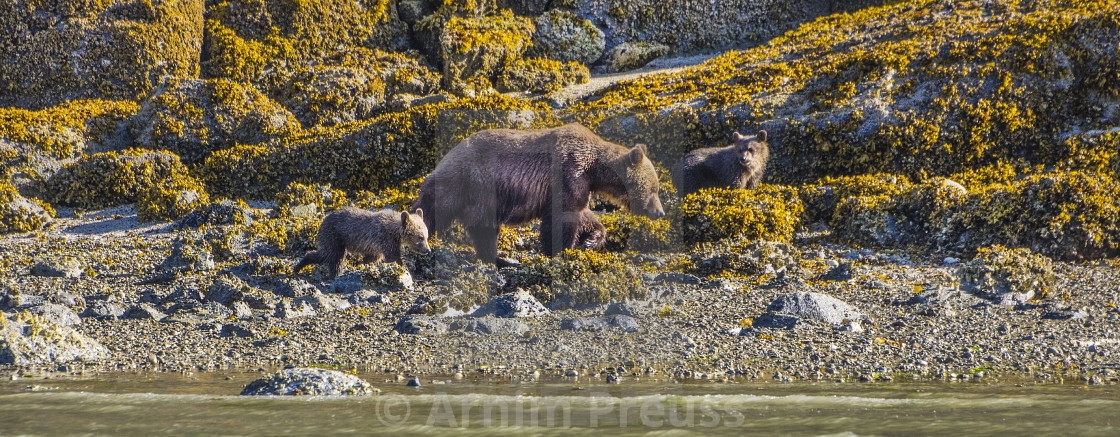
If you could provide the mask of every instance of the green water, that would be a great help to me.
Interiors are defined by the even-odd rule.
[[[618,435],[742,435],[763,434],[808,435],[1120,435],[1120,386],[1038,385],[986,385],[982,383],[898,384],[815,383],[785,384],[651,383],[593,384],[587,380],[522,383],[486,381],[434,384],[427,380],[419,390],[397,382],[383,382],[382,375],[361,375],[383,391],[381,395],[359,398],[289,397],[239,397],[240,388],[261,374],[184,374],[98,374],[96,378],[28,379],[0,382],[0,435],[110,434],[115,435],[193,434],[249,435],[312,435],[335,434],[380,435],[424,434],[487,435],[583,435],[593,430]]]

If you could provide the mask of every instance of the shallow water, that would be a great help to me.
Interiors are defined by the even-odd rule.
[[[0,383],[0,434],[77,434],[150,435],[155,434],[292,435],[351,434],[561,435],[584,434],[590,427],[616,435],[733,435],[756,434],[815,435],[1120,435],[1120,387],[1065,385],[987,385],[980,383],[902,384],[808,383],[717,384],[625,383],[610,385],[566,380],[526,383],[483,381],[435,384],[425,378],[423,388],[410,388],[399,382],[382,382],[383,375],[361,375],[383,391],[382,395],[359,398],[291,397],[237,397],[241,387],[262,374],[102,374],[91,378],[25,379]]]

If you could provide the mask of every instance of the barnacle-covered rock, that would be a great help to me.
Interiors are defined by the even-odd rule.
[[[738,238],[750,240],[759,239],[781,241],[788,240],[799,225],[803,207],[796,189],[772,185],[762,185],[756,190],[731,189],[705,189],[685,197],[681,203],[679,224],[684,242],[688,244],[730,238]]]
[[[529,55],[565,62],[575,62],[585,64],[590,64],[598,60],[603,54],[605,47],[605,40],[603,32],[589,21],[571,12],[559,10],[551,10],[537,17],[535,22],[536,30],[532,38],[532,46],[529,51]]]
[[[267,378],[259,379],[250,383],[242,390],[241,395],[295,395],[318,396],[358,396],[375,394],[374,389],[365,381],[353,375],[334,370],[315,368],[289,368],[281,371]]]
[[[243,225],[251,225],[254,221],[253,214],[250,208],[244,202],[227,200],[206,203],[197,207],[180,220],[180,227],[197,228],[204,226]]]
[[[976,257],[959,268],[958,273],[962,290],[969,291],[1008,304],[1023,303],[1029,300],[1045,297],[1057,280],[1050,259],[1024,248],[1010,249],[997,245],[980,249]]]
[[[653,60],[669,53],[670,47],[665,45],[646,42],[626,42],[616,46],[603,55],[603,61],[608,72],[622,72],[641,68]]]
[[[775,272],[785,269],[793,269],[799,267],[800,253],[795,247],[787,243],[778,241],[755,241],[751,242],[723,240],[717,242],[705,244],[691,255],[694,274],[702,276],[722,276],[732,272],[741,275],[754,275],[764,273],[768,271]]]
[[[201,161],[214,151],[229,148],[236,144],[253,145],[292,135],[299,130],[300,125],[292,115],[256,89],[222,79],[173,81],[146,101],[132,120],[131,129],[137,144],[147,149],[166,149],[178,154],[184,162],[190,165]]]
[[[506,278],[505,288],[511,291],[521,287],[554,309],[589,304],[601,304],[628,299],[641,300],[647,296],[647,290],[640,285],[640,271],[618,254],[579,250],[567,250],[562,254],[551,258],[535,256],[525,261],[513,271],[502,271]]]
[[[231,0],[211,3],[208,7],[205,28],[207,45],[204,49],[202,66],[205,77],[222,78],[259,85],[266,90],[286,82],[290,74],[310,65],[321,64],[324,59],[351,48],[392,49],[403,47],[406,27],[397,17],[395,2],[388,0],[361,1],[355,0],[316,0],[298,1],[276,0]]]
[[[98,208],[121,205],[135,202],[141,193],[162,182],[188,178],[187,170],[176,155],[163,151],[154,151],[139,149],[127,149],[96,154],[66,166],[45,182],[46,196],[54,203],[85,208]]]
[[[0,180],[0,234],[37,231],[47,224],[52,221],[55,211],[48,205],[34,198],[26,198],[20,195],[16,189],[5,181]]]
[[[165,76],[191,78],[199,74],[199,57],[203,43],[203,0],[97,1],[75,0],[51,1],[7,1],[0,9],[0,35],[5,35],[0,44],[0,106],[43,108],[76,99],[100,98],[109,99],[140,99],[155,88]]]
[[[185,176],[181,178],[167,179],[159,182],[146,190],[140,193],[134,204],[140,221],[178,220],[209,201],[209,197],[203,185],[193,177]]]
[[[42,180],[50,177],[64,165],[73,162],[84,154],[97,152],[119,143],[121,128],[138,109],[138,105],[131,101],[75,100],[42,110],[34,111],[12,108],[0,108],[0,166],[12,172],[13,178],[30,181]],[[16,182],[17,187],[23,189],[23,184]]]
[[[586,83],[590,77],[589,71],[585,65],[573,62],[561,62],[549,59],[536,58],[532,59],[517,60],[506,66],[498,76],[495,86],[497,90],[504,92],[518,91],[547,92],[555,91],[570,85]]]
[[[534,28],[532,21],[527,18],[516,16],[506,9],[499,14],[485,17],[475,18],[453,16],[443,26],[440,36],[440,50],[443,60],[443,87],[451,89],[474,78],[482,78],[494,82],[503,67],[517,61],[528,47]]]
[[[26,312],[13,314],[0,312],[0,364],[22,366],[52,364],[63,364],[74,360],[91,361],[107,358],[110,354],[105,346],[70,327],[60,325],[49,320]]]

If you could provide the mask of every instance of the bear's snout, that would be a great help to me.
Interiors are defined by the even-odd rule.
[[[427,243],[425,243],[420,246],[418,251],[422,254],[428,254],[432,252],[431,248],[430,247]]]

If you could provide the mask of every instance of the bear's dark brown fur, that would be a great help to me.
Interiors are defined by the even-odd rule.
[[[674,184],[681,198],[702,189],[719,187],[740,189],[745,188],[756,189],[764,173],[769,156],[766,131],[762,130],[753,136],[744,136],[735,131],[734,135],[735,143],[729,146],[697,149],[692,151],[673,167],[672,174]]]
[[[459,220],[470,236],[480,261],[509,265],[510,261],[497,259],[497,238],[501,225],[518,225],[540,217],[541,247],[544,254],[553,255],[561,249],[575,247],[579,238],[579,230],[592,193],[596,193],[621,206],[653,218],[665,216],[658,194],[659,186],[656,170],[648,158],[644,145],[628,148],[603,140],[581,124],[570,124],[556,128],[524,131],[497,129],[475,133],[454,147],[424,180],[415,206],[428,211],[425,220],[431,232],[441,232]]]
[[[401,263],[401,246],[422,253],[430,253],[431,249],[427,243],[428,233],[423,210],[417,209],[412,213],[395,211],[386,209],[375,212],[351,207],[345,207],[326,215],[318,231],[317,240],[318,251],[309,252],[294,268],[292,273],[297,273],[306,266],[313,264],[326,264],[329,278],[334,279],[342,273],[345,262],[346,255],[351,253],[363,255],[363,263],[382,261]]]

